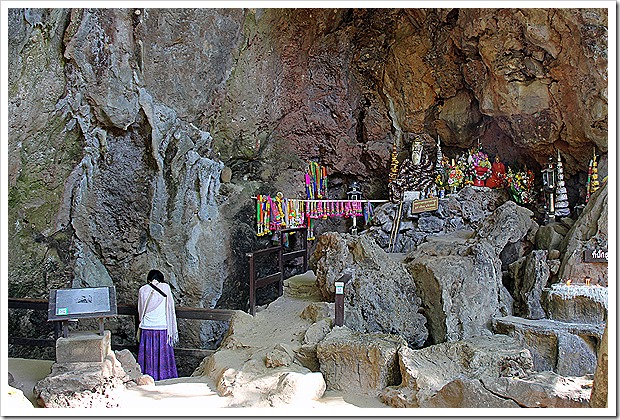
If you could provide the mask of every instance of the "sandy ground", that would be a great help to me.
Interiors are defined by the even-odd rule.
[[[216,415],[220,410],[229,415],[231,411],[249,414],[259,414],[266,409],[244,408],[228,408],[231,398],[219,396],[207,377],[183,377],[159,381],[155,385],[145,386],[134,386],[123,392],[119,401],[122,407],[123,415],[142,415],[147,414],[185,416],[204,415]],[[50,373],[53,361],[11,358],[8,361],[8,368],[14,379],[13,387],[21,390],[28,399],[36,406],[33,390],[34,385]],[[351,409],[356,410],[362,408],[387,408],[378,399],[359,395],[346,395],[342,393],[331,391],[327,391],[321,399],[304,408],[312,409],[312,415],[321,414],[349,413]],[[300,407],[290,407],[291,414],[299,414]],[[284,413],[287,409],[274,409]],[[363,410],[365,416],[367,410]],[[19,408],[14,408],[19,412]]]

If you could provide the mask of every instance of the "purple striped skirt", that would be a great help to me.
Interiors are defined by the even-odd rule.
[[[167,330],[159,330],[141,329],[140,340],[138,348],[138,363],[141,367],[142,373],[152,376],[155,381],[171,378],[177,378],[178,376],[173,347],[167,343]]]

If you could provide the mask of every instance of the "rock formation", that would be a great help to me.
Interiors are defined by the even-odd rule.
[[[398,261],[394,260],[368,236],[362,235],[357,237],[346,234],[332,233],[325,233],[318,240],[311,262],[315,269],[318,287],[325,301],[333,301],[335,290],[334,282],[338,281],[346,269],[353,273],[352,281],[345,285],[344,296],[345,319],[344,324],[355,331],[377,333],[397,334],[404,338],[413,348],[422,347],[428,336],[425,316],[420,313],[421,303],[413,278]]]
[[[412,350],[404,346],[398,352],[403,384],[386,388],[381,395],[382,400],[392,406],[399,407],[476,407],[481,408],[554,407],[586,407],[588,399],[587,391],[582,388],[589,381],[579,378],[564,378],[550,372],[541,374],[532,371],[533,363],[528,350],[524,350],[515,339],[500,335],[480,337],[449,343],[438,344],[419,350]],[[550,385],[557,381],[565,383],[564,389]]]
[[[608,190],[607,183],[604,183],[600,189],[592,195],[581,215],[565,236],[560,247],[564,250],[558,275],[559,279],[571,279],[575,282],[583,283],[585,277],[590,277],[593,284],[607,285],[608,279],[607,262],[589,263],[584,261],[584,253],[586,249],[607,252],[608,248],[608,207],[607,198]]]
[[[414,249],[429,237],[444,235],[456,231],[473,231],[477,230],[481,222],[491,214],[495,209],[508,200],[507,194],[504,190],[496,189],[479,189],[471,187],[466,187],[454,194],[450,194],[444,199],[439,200],[438,211],[410,215],[411,201],[403,202],[402,216],[395,243],[394,252],[407,253]],[[389,203],[379,206],[376,210],[367,233],[372,236],[383,249],[387,249],[390,235],[392,231],[397,205]]]
[[[531,226],[531,212],[511,202],[506,202],[480,224],[480,228],[476,234],[468,238],[451,235],[433,237],[410,253],[404,261],[405,266],[415,281],[417,290],[422,300],[429,327],[430,342],[435,344],[447,341],[454,341],[476,336],[490,330],[492,318],[500,314],[507,315],[512,313],[512,298],[502,283],[501,261],[499,256],[504,247],[510,242],[516,242],[525,237]]]
[[[314,304],[296,297],[289,296],[289,292],[299,295],[301,291],[294,288],[301,283],[288,284],[285,295],[258,312],[255,317],[240,311],[236,312],[231,322],[229,330],[221,345],[214,354],[204,359],[191,376],[207,376],[215,385],[220,396],[231,396],[230,407],[281,407],[289,404],[304,405],[320,398],[326,389],[326,383],[320,372],[309,369],[306,365],[312,364],[312,360],[316,360],[316,342],[322,339],[331,327],[331,323],[324,323],[325,318],[319,315],[322,311]],[[312,276],[311,283],[316,280]]]
[[[385,387],[400,384],[401,378],[398,362],[398,350],[407,344],[400,336],[376,333],[360,333],[352,331],[346,327],[335,327],[317,346],[317,356],[321,372],[325,378],[328,389],[337,390],[358,394],[378,395]]]
[[[609,398],[608,393],[608,365],[609,361],[608,344],[608,327],[606,325],[599,351],[596,370],[594,377],[593,387],[590,399],[590,407],[600,408],[607,407]]]
[[[39,406],[49,408],[113,408],[120,407],[120,401],[125,387],[124,383],[133,380],[134,382],[138,381],[142,384],[148,383],[141,379],[141,374],[133,379],[128,376],[121,364],[112,352],[105,357],[104,361],[99,363],[81,362],[57,363],[53,364],[51,373],[36,384],[34,390]]]

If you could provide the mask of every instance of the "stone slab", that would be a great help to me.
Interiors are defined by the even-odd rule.
[[[597,350],[604,330],[604,325],[597,325],[563,322],[546,319],[532,320],[511,316],[493,319],[494,331],[499,334],[506,334],[517,338],[531,352],[535,371],[552,371],[565,376],[580,376],[594,373]]]
[[[106,357],[111,350],[111,332],[105,329],[103,337],[93,332],[73,332],[66,338],[62,337],[57,340],[56,345],[56,362],[61,363],[94,362],[103,362]]]

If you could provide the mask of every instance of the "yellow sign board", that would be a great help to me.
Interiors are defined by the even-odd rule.
[[[414,214],[429,211],[434,211],[438,209],[438,197],[432,197],[427,199],[419,200],[413,200],[411,208],[410,213]]]

